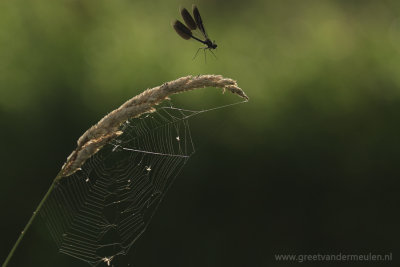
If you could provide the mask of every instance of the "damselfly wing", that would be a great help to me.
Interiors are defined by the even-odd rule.
[[[178,20],[175,20],[173,26],[178,35],[179,35],[184,39],[188,40],[193,39],[207,46],[199,49],[207,49],[211,51],[211,49],[216,49],[217,45],[215,42],[211,41],[207,34],[198,9],[196,5],[193,5],[192,9],[193,17],[186,8],[181,8],[181,15],[185,24]],[[203,37],[203,39],[197,38],[199,37],[194,36],[192,31],[196,30],[197,28]],[[197,52],[195,56],[196,58]]]

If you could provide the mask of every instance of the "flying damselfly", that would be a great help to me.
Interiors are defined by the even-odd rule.
[[[198,41],[206,46],[206,47],[198,49],[194,57],[195,58],[197,54],[200,49],[208,50],[212,53],[211,49],[216,49],[217,45],[215,42],[211,41],[207,34],[205,29],[198,8],[194,4],[192,8],[193,18],[186,8],[181,8],[180,12],[185,23],[185,24],[178,20],[173,23],[173,27],[178,34],[184,39],[188,40],[192,38],[193,39]],[[193,35],[192,31],[196,30],[198,28],[204,38],[203,40]],[[214,53],[213,54],[215,57]]]

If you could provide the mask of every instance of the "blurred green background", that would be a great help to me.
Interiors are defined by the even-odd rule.
[[[400,1],[366,1],[265,1],[196,1],[211,39],[217,42],[216,60],[209,54],[206,63],[202,54],[191,60],[200,44],[181,39],[169,24],[179,16],[178,6],[191,7],[193,1],[73,0],[43,0],[21,1],[0,1],[0,52],[1,232],[1,262],[6,255],[82,133],[104,115],[144,89],[190,74],[220,74],[235,79],[250,97],[250,102],[210,113],[200,122],[192,122],[196,140],[201,144],[168,193],[148,229],[127,257],[130,266],[275,266],[294,265],[273,260],[276,253],[331,254],[393,253],[394,260],[399,254],[400,222],[398,214],[400,178],[399,164],[400,138]],[[47,230],[39,219],[27,235],[9,266],[88,266],[82,262],[59,253]],[[204,108],[235,102],[238,98],[213,89],[206,89],[172,98],[177,106]]]

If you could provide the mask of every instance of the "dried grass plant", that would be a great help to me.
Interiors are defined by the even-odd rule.
[[[224,92],[229,91],[248,101],[248,97],[241,88],[239,88],[236,81],[228,78],[225,78],[220,75],[199,75],[197,76],[187,76],[165,83],[162,85],[146,90],[140,94],[128,100],[118,108],[112,111],[101,119],[98,123],[91,127],[78,139],[76,148],[69,156],[59,172],[45,195],[39,204],[25,227],[11,250],[2,266],[6,267],[11,259],[16,249],[38,213],[58,182],[63,178],[68,179],[67,177],[71,175],[80,169],[84,162],[97,152],[106,144],[123,133],[120,129],[120,125],[129,119],[138,117],[143,114],[155,111],[155,106],[167,99],[171,95],[207,87],[222,88]]]

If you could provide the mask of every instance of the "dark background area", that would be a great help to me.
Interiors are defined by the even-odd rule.
[[[274,254],[382,254],[393,253],[393,262],[385,263],[395,267],[400,245],[399,195],[400,107],[400,1],[196,1],[210,36],[218,45],[216,60],[209,54],[205,63],[202,54],[191,60],[200,44],[180,39],[169,23],[179,16],[178,5],[191,7],[192,1],[33,0],[29,1],[1,1],[0,6],[0,81],[1,245],[1,262],[5,258],[24,226],[83,132],[108,112],[145,89],[182,76],[213,73],[235,79],[251,99],[248,103],[207,113],[200,121],[191,121],[198,150],[185,167],[161,204],[148,229],[124,260],[132,266],[292,266],[300,263],[275,261]],[[45,226],[39,218],[20,245],[9,266],[88,266],[82,262],[59,253]],[[177,107],[208,108],[238,101],[235,97],[210,88],[172,98]],[[355,262],[340,263],[316,262],[318,266],[333,264],[354,265]]]

